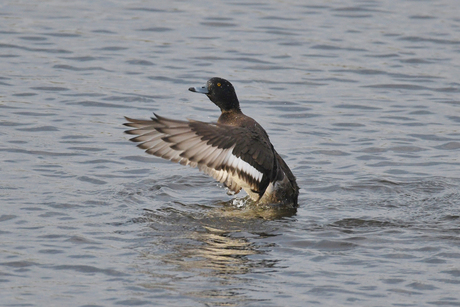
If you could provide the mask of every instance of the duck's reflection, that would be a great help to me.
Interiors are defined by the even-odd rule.
[[[149,227],[153,232],[151,249],[143,253],[143,258],[155,260],[156,266],[147,268],[154,280],[147,287],[152,288],[161,287],[176,291],[181,295],[198,300],[202,303],[210,303],[220,305],[239,305],[243,302],[252,301],[250,291],[260,291],[260,281],[254,278],[254,272],[276,269],[277,259],[268,259],[273,245],[264,238],[278,236],[280,224],[275,221],[267,221],[268,217],[278,216],[273,212],[262,216],[260,212],[254,211],[250,214],[239,209],[232,210],[231,206],[221,206],[217,209],[211,209],[205,214],[192,214],[172,209],[165,214],[167,210],[151,212],[145,215],[149,218]],[[169,275],[171,279],[166,283],[165,277]],[[161,275],[161,282],[156,278]]]

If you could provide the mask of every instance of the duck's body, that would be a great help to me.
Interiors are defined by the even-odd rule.
[[[155,114],[156,118],[149,120],[139,120],[126,118],[129,122],[124,125],[135,128],[125,133],[139,135],[130,140],[136,142],[143,142],[137,146],[144,149],[147,153],[186,165],[198,168],[224,184],[236,194],[243,188],[251,198],[259,204],[278,204],[287,206],[296,207],[299,190],[294,176],[284,161],[274,149],[265,130],[253,119],[245,115],[241,112],[236,94],[232,85],[226,80],[219,78],[211,78],[205,87],[188,89],[194,92],[206,94],[223,112],[216,123],[207,123],[193,120],[185,121],[174,120],[161,117]]]

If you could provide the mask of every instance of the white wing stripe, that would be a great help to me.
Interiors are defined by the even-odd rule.
[[[229,148],[227,154],[225,158],[222,162],[223,165],[226,165],[237,170],[245,173],[249,175],[253,178],[258,182],[260,182],[264,174],[260,172],[255,168],[245,161],[238,157],[234,155],[233,154],[232,152],[234,147]]]

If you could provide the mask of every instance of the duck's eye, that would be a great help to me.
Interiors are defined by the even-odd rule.
[[[220,87],[221,85],[221,83],[217,83],[217,86]]]

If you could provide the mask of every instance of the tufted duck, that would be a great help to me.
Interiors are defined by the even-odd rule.
[[[242,113],[234,88],[230,82],[224,79],[215,77],[208,80],[204,87],[189,87],[190,91],[204,94],[221,109],[221,114],[216,124],[190,120],[186,121],[167,119],[156,114],[149,120],[141,120],[124,117],[130,122],[123,124],[135,129],[124,131],[128,134],[139,135],[129,140],[136,142],[141,142],[138,147],[145,149],[147,153],[176,162],[198,168],[226,186],[230,191],[237,193],[243,188],[252,199],[258,204],[275,204],[296,208],[299,191],[295,177],[285,162],[274,149],[265,130],[253,119]]]

